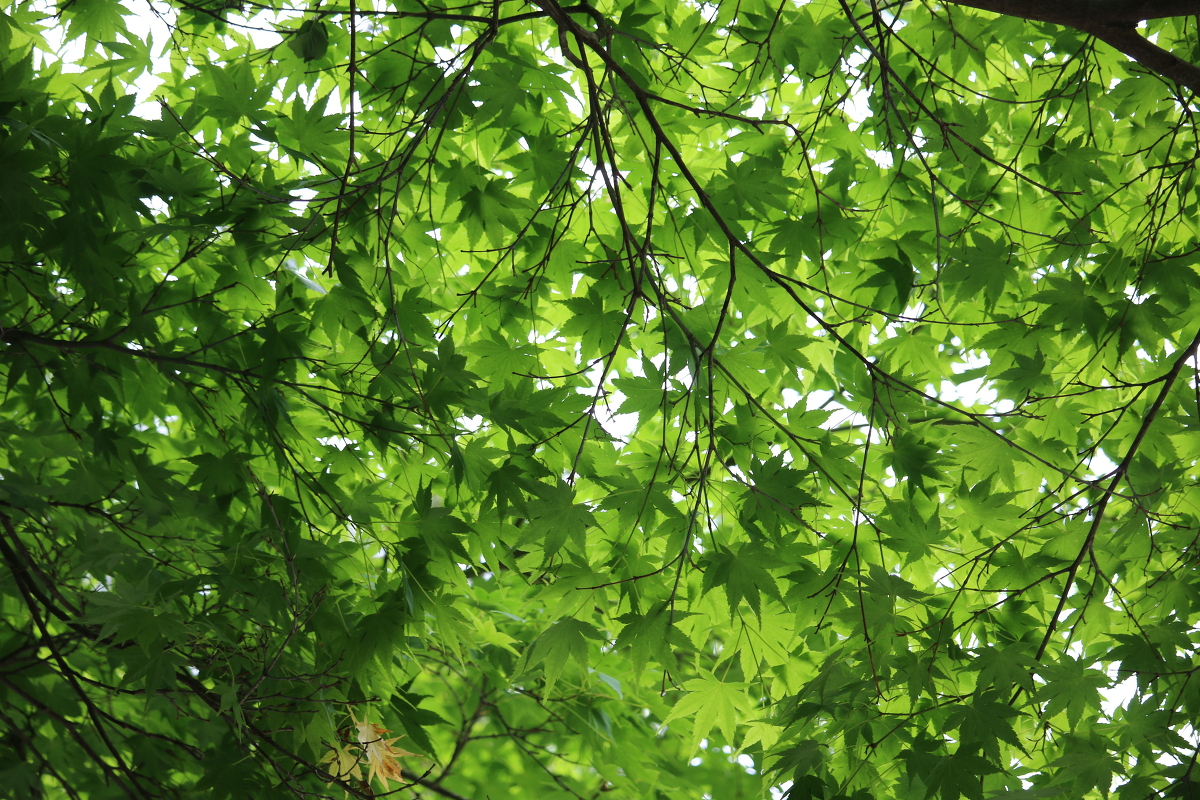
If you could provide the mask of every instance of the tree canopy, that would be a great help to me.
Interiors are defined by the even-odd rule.
[[[1180,0],[1064,2],[817,0],[392,1],[8,0],[0,25],[0,794],[23,799],[400,797],[911,800],[1199,798],[1200,640],[1200,210],[1197,191],[1200,5]]]

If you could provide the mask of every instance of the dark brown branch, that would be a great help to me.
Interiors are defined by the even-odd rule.
[[[1200,347],[1200,331],[1190,343],[1179,353],[1171,367],[1161,379],[1163,385],[1158,395],[1147,410],[1142,422],[1122,461],[1113,472],[1109,484],[1096,506],[1086,538],[1077,556],[1068,569],[1067,576],[1059,596],[1059,600],[1034,659],[1040,661],[1048,648],[1063,612],[1080,567],[1091,552],[1109,503],[1121,482],[1126,480],[1129,469],[1140,446],[1188,359],[1193,358]]]
[[[415,774],[408,770],[402,770],[402,776],[403,780],[420,786],[434,793],[453,800],[467,800],[469,799],[451,790],[445,788],[434,782]]]
[[[1098,26],[1094,28],[1079,28],[1083,31],[1119,50],[1150,70],[1200,94],[1200,68],[1177,57],[1141,36],[1132,28],[1122,28],[1114,26]]]
[[[182,357],[159,354],[149,349],[134,349],[106,340],[64,340],[47,338],[15,328],[0,328],[0,342],[7,344],[25,345],[27,343],[54,348],[65,351],[75,351],[93,349],[103,349],[155,362],[220,372],[225,374],[244,375],[250,374],[249,370],[232,368],[207,362],[198,361]]]
[[[1060,0],[1054,3],[1041,0],[948,0],[952,3],[1005,15],[1069,26],[1083,30],[1092,27],[1123,24],[1129,26],[1147,20],[1183,16],[1200,15],[1200,0]]]
[[[947,0],[953,4],[1004,15],[1066,26],[1095,37],[1125,54],[1153,72],[1200,94],[1200,68],[1177,57],[1138,34],[1135,30],[1137,23],[1147,20],[1183,16],[1200,16],[1200,0],[1070,0],[1048,3],[1037,0]]]

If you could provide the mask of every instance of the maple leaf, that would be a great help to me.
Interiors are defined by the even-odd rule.
[[[400,763],[395,759],[399,757],[419,755],[393,746],[401,737],[385,739],[384,734],[391,732],[382,726],[368,722],[365,718],[360,722],[351,711],[351,718],[356,731],[356,739],[362,752],[361,756],[366,758],[369,770],[368,781],[375,778],[379,779],[385,790],[389,789],[388,780],[403,781]]]
[[[960,704],[953,706],[946,723],[947,728],[958,727],[960,740],[966,744],[978,745],[993,762],[999,762],[1001,758],[1000,741],[1024,749],[1009,718],[1023,715],[1003,701],[1006,693],[990,692],[983,696],[977,697],[969,704]]]
[[[624,625],[616,640],[617,648],[630,648],[635,672],[639,674],[644,670],[649,659],[653,657],[662,665],[674,662],[674,650],[690,650],[690,642],[674,623],[684,618],[692,616],[691,612],[671,612],[666,601],[657,604],[650,612],[645,614],[629,613],[618,618]]]
[[[621,301],[619,297],[608,296],[606,309],[606,296],[593,285],[584,297],[573,297],[562,301],[571,311],[573,315],[566,320],[562,327],[562,333],[567,336],[581,336],[585,352],[603,353],[607,351],[616,339],[624,320],[624,314],[620,306]]]
[[[779,599],[779,594],[775,581],[765,568],[776,564],[760,546],[748,544],[740,547],[737,553],[720,547],[704,556],[706,567],[704,575],[704,587],[706,591],[717,585],[724,587],[732,616],[743,598],[747,600],[757,617],[761,614],[760,590]]]
[[[331,745],[328,753],[322,758],[320,764],[327,765],[325,770],[338,779],[345,780],[352,779],[361,781],[361,769],[358,755],[354,753],[352,745]]]
[[[1001,694],[1006,693],[1015,685],[1032,692],[1034,687],[1029,671],[1036,666],[1036,662],[1028,651],[1032,648],[1026,643],[1019,642],[1003,647],[989,647],[977,649],[973,660],[967,669],[980,671],[976,684],[976,693],[980,695],[989,688],[993,688]]]
[[[695,714],[693,730],[693,748],[697,747],[702,739],[706,738],[714,725],[718,726],[726,740],[732,742],[740,715],[746,711],[748,706],[744,690],[749,684],[742,682],[724,682],[711,673],[702,670],[704,677],[691,680],[684,685],[690,693],[681,698],[662,723],[667,724],[676,719]]]
[[[569,659],[574,658],[583,668],[588,665],[587,639],[605,640],[601,633],[593,626],[585,622],[569,617],[558,621],[545,630],[534,643],[527,664],[528,668],[543,662],[545,684],[547,693],[560,676]]]
[[[926,788],[925,798],[938,794],[942,800],[956,800],[963,796],[977,800],[983,800],[982,777],[998,771],[987,759],[973,753],[970,748],[961,748],[953,754],[945,755],[937,752],[943,743],[933,740],[923,739],[914,743],[913,747],[902,753],[911,776],[919,777]]]
[[[1051,379],[1047,371],[1047,364],[1044,354],[1039,350],[1031,357],[1018,352],[1011,353],[1015,365],[997,376],[997,379],[1006,383],[1011,392],[1018,396],[1033,394]]]
[[[561,480],[557,487],[538,487],[540,498],[529,505],[530,523],[516,545],[521,548],[532,542],[540,542],[546,558],[553,556],[570,538],[581,552],[586,548],[585,530],[596,523],[586,504],[574,502],[575,490]]]
[[[907,488],[910,498],[917,490],[926,491],[925,479],[940,480],[941,472],[938,468],[942,463],[935,446],[915,435],[907,432],[901,432],[893,438],[891,452],[885,453],[884,458],[899,480],[908,479]]]
[[[957,299],[983,300],[988,307],[994,306],[1001,298],[1008,282],[1015,272],[1015,262],[1011,256],[1008,248],[984,236],[976,236],[974,246],[968,248],[948,265],[943,274],[947,286],[953,286]]]
[[[936,509],[926,519],[908,504],[887,501],[888,515],[880,518],[881,530],[890,537],[883,542],[895,552],[905,555],[905,565],[910,564],[929,555],[933,547],[939,544],[949,535],[949,531],[943,529]]]
[[[859,286],[864,287],[879,287],[880,291],[876,294],[875,305],[882,305],[881,301],[885,299],[893,299],[892,305],[897,313],[903,312],[914,282],[915,270],[905,255],[901,252],[903,260],[890,257],[869,261],[877,271]],[[888,298],[885,289],[894,290],[895,298]]]
[[[1047,702],[1044,716],[1048,719],[1065,709],[1072,727],[1078,723],[1088,706],[1096,710],[1101,708],[1100,689],[1109,687],[1112,681],[1103,671],[1087,668],[1084,660],[1077,660],[1069,655],[1063,655],[1058,664],[1041,666],[1037,672],[1047,682],[1039,688],[1033,698],[1039,702]]]

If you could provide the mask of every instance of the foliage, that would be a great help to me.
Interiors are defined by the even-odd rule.
[[[16,798],[225,798],[423,796],[458,798],[1052,798],[1196,797],[1200,590],[1197,127],[1186,67],[1200,52],[1195,19],[1148,12],[1137,21],[1005,16],[952,3],[664,2],[320,3],[309,8],[195,0],[146,7],[119,0],[69,0],[58,8],[12,1],[0,19],[0,730],[4,794]]]

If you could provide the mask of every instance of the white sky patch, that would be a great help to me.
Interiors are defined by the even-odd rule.
[[[1110,475],[1117,469],[1118,465],[1107,456],[1100,448],[1096,448],[1093,455],[1088,462],[1088,469],[1089,473],[1086,477],[1090,480],[1096,480],[1106,475]]]

